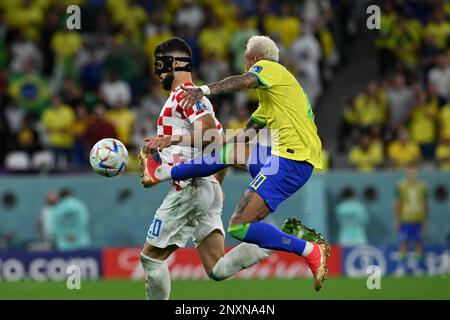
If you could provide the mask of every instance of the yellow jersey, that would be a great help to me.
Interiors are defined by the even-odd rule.
[[[260,60],[251,67],[249,72],[257,77],[262,85],[260,88],[256,89],[259,101],[259,105],[256,111],[251,116],[252,120],[270,129],[272,140],[272,154],[285,158],[298,161],[306,161],[312,165],[317,169],[322,169],[322,163],[321,156],[322,144],[317,132],[317,128],[314,121],[314,114],[306,94],[301,86],[293,75],[283,66],[276,62],[265,60]]]
[[[379,166],[383,164],[384,160],[383,150],[382,145],[374,142],[373,141],[367,150],[363,150],[359,145],[354,146],[350,151],[348,158],[350,164],[354,165],[358,171],[363,172],[370,172],[374,170]]]
[[[427,201],[427,190],[426,186],[423,182],[419,181],[412,182],[406,179],[401,181],[398,185],[397,190],[397,200],[399,204],[400,208],[400,220],[405,223],[415,223],[422,222],[426,219]]]
[[[450,138],[450,104],[448,104],[441,108],[439,112],[438,119],[439,120],[441,137],[442,139],[449,138]]]
[[[450,160],[444,160],[446,159],[450,159],[450,146],[449,144],[441,143],[443,144],[439,144],[436,150],[436,158],[441,161],[439,165],[439,169],[441,170],[450,171]]]
[[[395,167],[400,168],[409,164],[414,163],[420,159],[420,150],[418,145],[414,142],[408,142],[405,146],[398,141],[392,141],[388,148],[388,154],[389,158],[393,161]]]

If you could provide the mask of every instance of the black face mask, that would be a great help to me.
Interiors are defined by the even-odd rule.
[[[162,86],[164,90],[169,91],[171,90],[173,81],[174,81],[174,74],[172,71],[170,74],[169,72],[166,76],[162,81]]]
[[[187,57],[175,57],[167,55],[159,55],[155,56],[155,71],[154,69],[155,74],[159,76],[160,75],[164,73],[169,73],[178,71],[182,71],[191,72],[192,70],[192,63],[191,58]],[[185,66],[181,67],[177,67],[173,68],[173,62],[176,61],[188,62]]]

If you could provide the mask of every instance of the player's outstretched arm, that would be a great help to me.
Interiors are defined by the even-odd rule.
[[[181,96],[181,106],[188,107],[193,105],[197,102],[200,101],[203,96],[205,96],[229,93],[245,89],[254,88],[258,88],[261,84],[256,76],[248,72],[241,75],[231,76],[220,81],[213,83],[209,85],[205,85],[200,87],[181,87],[185,92]]]

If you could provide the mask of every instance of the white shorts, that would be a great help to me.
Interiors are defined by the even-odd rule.
[[[213,231],[217,229],[224,235],[225,235],[221,218],[223,203],[222,191],[219,183],[202,179],[196,179],[193,185],[189,185],[178,191],[175,186],[171,186],[169,191],[163,202],[156,212],[147,234],[147,243],[155,247],[161,248],[165,248],[170,245],[176,245],[183,248],[191,237],[196,247]]]

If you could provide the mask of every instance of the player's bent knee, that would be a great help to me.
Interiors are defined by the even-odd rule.
[[[234,238],[242,241],[244,240],[250,226],[250,223],[242,223],[240,224],[233,224],[229,225],[227,232]]]

